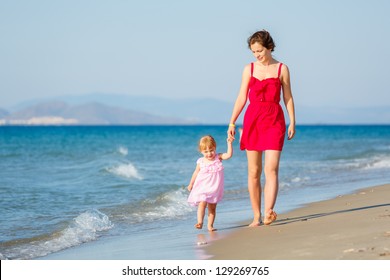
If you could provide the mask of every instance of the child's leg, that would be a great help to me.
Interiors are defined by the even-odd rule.
[[[198,223],[194,226],[198,229],[202,229],[203,225],[203,222],[205,213],[205,209],[207,205],[207,203],[205,202],[200,202],[198,206],[197,217],[197,219]]]
[[[208,203],[208,230],[210,231],[214,231],[217,229],[214,229],[213,225],[215,220],[216,214],[216,210],[217,204],[214,204]]]

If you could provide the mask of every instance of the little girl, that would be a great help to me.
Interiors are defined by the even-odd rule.
[[[197,160],[197,165],[187,189],[191,192],[188,198],[188,203],[193,206],[198,206],[197,217],[197,224],[195,224],[195,228],[202,229],[206,206],[208,207],[208,231],[215,231],[213,226],[216,214],[216,209],[217,203],[223,198],[224,184],[224,169],[221,161],[231,158],[233,153],[232,143],[233,139],[228,137],[227,142],[227,152],[218,154],[216,152],[216,143],[213,137],[208,135],[201,138],[199,142],[199,150],[203,155],[203,157]]]

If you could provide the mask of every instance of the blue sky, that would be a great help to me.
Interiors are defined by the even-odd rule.
[[[254,59],[246,44],[246,38],[259,29],[267,29],[276,41],[275,57],[290,67],[293,93],[297,106],[322,107],[361,107],[390,106],[390,94],[387,84],[389,73],[390,51],[390,1],[382,0],[363,1],[359,0],[289,1],[219,0],[215,1],[155,0],[144,1],[118,0],[105,1],[97,0],[82,1],[2,0],[0,4],[0,108],[5,108],[29,99],[95,93],[111,93],[131,95],[152,95],[172,98],[209,97],[234,102],[240,85],[242,68]]]

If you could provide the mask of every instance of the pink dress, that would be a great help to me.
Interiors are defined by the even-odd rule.
[[[196,206],[203,201],[214,204],[222,200],[224,189],[224,174],[222,162],[217,154],[214,161],[210,163],[205,163],[203,158],[199,158],[196,163],[200,165],[200,170],[196,178],[192,189],[187,201],[191,206]]]

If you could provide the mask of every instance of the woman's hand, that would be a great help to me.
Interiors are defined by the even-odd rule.
[[[295,133],[295,125],[291,124],[290,124],[288,128],[288,140],[290,140],[294,137]]]
[[[235,126],[229,126],[227,133],[228,138],[230,141],[234,141],[235,139]]]

